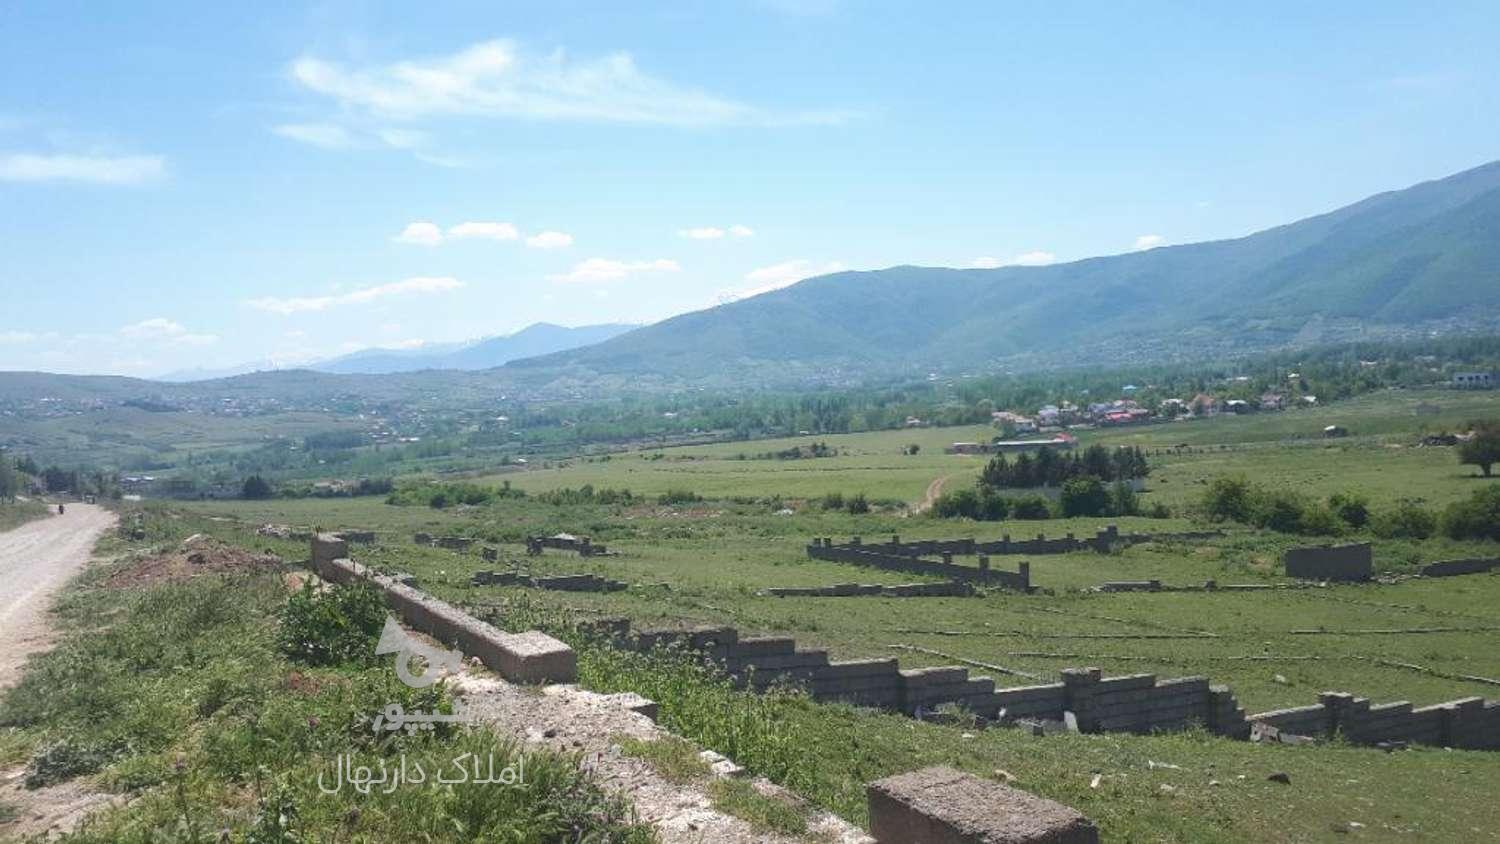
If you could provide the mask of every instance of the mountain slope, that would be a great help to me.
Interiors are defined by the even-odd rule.
[[[1500,161],[1452,176],[1371,197],[1335,211],[1236,239],[1169,247],[1048,266],[969,270],[901,266],[874,272],[847,272],[814,278],[757,297],[670,319],[593,346],[511,363],[509,369],[623,374],[635,372],[691,378],[755,373],[793,377],[858,370],[904,371],[977,366],[1008,360],[1040,360],[1081,362],[1278,346],[1300,339],[1328,340],[1328,331],[1398,333],[1440,320],[1496,329],[1500,314]]]
[[[469,344],[446,344],[440,347],[405,350],[368,349],[325,361],[311,364],[307,367],[322,372],[345,374],[373,374],[417,371],[427,369],[479,370],[500,366],[512,360],[563,351],[603,341],[631,330],[637,326],[622,324],[608,324],[568,327],[547,323],[536,323],[513,334],[489,338]]]

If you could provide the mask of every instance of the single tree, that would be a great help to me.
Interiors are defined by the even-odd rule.
[[[270,484],[258,474],[247,477],[242,486],[242,498],[249,500],[260,500],[270,498],[273,494],[273,490]]]
[[[1460,444],[1458,452],[1460,463],[1466,465],[1477,465],[1485,477],[1491,477],[1493,464],[1500,463],[1500,421],[1487,420],[1474,424],[1472,437]]]

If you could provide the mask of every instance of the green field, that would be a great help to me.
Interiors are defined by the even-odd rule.
[[[839,659],[898,656],[905,667],[960,663],[1007,686],[1055,680],[1062,668],[1099,665],[1108,674],[1201,675],[1231,686],[1248,712],[1306,704],[1328,689],[1423,705],[1473,695],[1497,696],[1496,685],[1462,677],[1500,678],[1500,575],[1248,592],[1097,593],[1103,580],[1156,578],[1170,585],[1249,583],[1285,584],[1280,553],[1306,539],[1230,525],[1214,540],[1030,558],[1037,595],[993,591],[975,598],[773,598],[756,594],[765,587],[907,582],[921,578],[807,559],[804,546],[811,536],[939,538],[1090,534],[1111,520],[1124,531],[1169,532],[1203,528],[1190,509],[1207,480],[1224,473],[1242,473],[1262,484],[1316,495],[1355,490],[1381,509],[1410,498],[1438,508],[1488,483],[1443,447],[1417,448],[1421,435],[1498,411],[1495,396],[1392,392],[1328,408],[1250,417],[1229,417],[1084,434],[1084,442],[1131,443],[1147,448],[1154,469],[1142,500],[1167,502],[1174,517],[979,523],[910,514],[934,479],[970,484],[984,460],[942,454],[943,444],[987,436],[990,428],[930,429],[662,449],[574,460],[491,476],[534,494],[471,507],[391,506],[379,498],[196,503],[157,513],[173,531],[201,530],[302,560],[306,544],[254,535],[262,523],[377,530],[381,541],[354,551],[367,564],[415,575],[423,588],[482,613],[526,607],[527,618],[630,617],[638,626],[731,624],[746,634],[779,632]],[[805,731],[813,769],[798,787],[817,802],[858,820],[862,814],[859,784],[881,774],[944,760],[985,774],[1000,768],[1100,819],[1117,838],[1144,840],[1316,840],[1336,836],[1339,823],[1357,821],[1366,837],[1474,838],[1498,828],[1489,794],[1500,782],[1500,754],[1423,751],[1397,754],[1347,747],[1267,748],[1200,736],[1099,736],[1038,740],[1001,729],[963,739],[961,730],[835,707],[811,706],[787,716],[789,729]],[[623,593],[580,594],[469,585],[473,571],[510,565],[410,543],[413,531],[476,537],[539,573],[594,572],[631,583]],[[1398,575],[1432,560],[1497,554],[1495,543],[1382,539],[1355,533],[1375,543],[1377,569]],[[525,559],[523,536],[564,531],[591,536],[619,555],[585,560],[559,551]],[[534,493],[586,485],[631,489],[637,496],[626,504],[550,504]],[[816,501],[831,491],[891,502],[863,515],[823,510]],[[817,440],[837,450],[837,456],[783,460],[752,457]],[[1298,787],[1280,792],[1263,782],[1267,770],[1288,770]],[[690,490],[704,500],[666,505],[655,496],[670,490]],[[1325,442],[1318,432],[1336,422],[1350,428],[1351,437]],[[1430,800],[1414,796],[1440,779],[1443,796]],[[1442,405],[1438,417],[1413,413],[1422,402]],[[1013,570],[1020,557],[996,557],[993,565]],[[1085,786],[1096,769],[1106,776],[1098,791]],[[860,748],[852,758],[832,749],[851,741]],[[1182,769],[1151,769],[1146,760],[1172,762]],[[1361,633],[1436,628],[1451,632]]]

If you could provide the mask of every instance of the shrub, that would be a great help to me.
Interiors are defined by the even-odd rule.
[[[983,521],[999,521],[1005,519],[1009,510],[1009,503],[1006,498],[988,487],[979,487],[959,490],[941,495],[933,504],[933,515],[943,518],[968,518]]]
[[[1330,507],[1319,504],[1311,504],[1303,508],[1301,512],[1297,532],[1308,535],[1329,536],[1339,535],[1344,531],[1346,523]]]
[[[1338,518],[1350,526],[1356,528],[1364,527],[1368,523],[1370,516],[1368,500],[1362,496],[1351,493],[1336,493],[1328,498],[1328,506]]]
[[[1172,517],[1171,511],[1164,503],[1156,502],[1149,507],[1145,513],[1146,517],[1154,519],[1167,519]]]
[[[270,484],[259,474],[250,476],[243,481],[241,493],[242,498],[249,500],[261,500],[271,498],[274,492]]]
[[[1124,481],[1116,481],[1111,488],[1108,510],[1111,515],[1122,516],[1134,516],[1140,513],[1139,497],[1132,486]]]
[[[1241,476],[1222,476],[1215,479],[1209,486],[1202,499],[1201,506],[1205,514],[1211,519],[1250,522],[1253,505],[1253,488],[1249,481]]]
[[[865,493],[859,492],[847,500],[847,511],[852,514],[862,514],[869,513],[871,508]]]
[[[279,647],[289,658],[313,665],[329,665],[366,660],[373,656],[374,646],[387,618],[386,606],[379,590],[366,586],[335,587],[321,592],[309,580],[300,591],[290,597],[280,616]]]
[[[1371,523],[1371,529],[1378,537],[1390,539],[1426,539],[1433,535],[1437,526],[1437,519],[1432,513],[1413,502],[1404,501],[1394,510],[1382,512],[1374,517]]]
[[[823,510],[830,511],[835,511],[844,509],[844,498],[841,492],[830,492],[825,495],[820,503]]]
[[[1090,516],[1102,516],[1109,505],[1109,494],[1099,478],[1091,476],[1070,479],[1062,487],[1059,503],[1063,517]]]
[[[1442,530],[1448,537],[1456,539],[1481,539],[1500,540],[1500,487],[1490,486],[1473,493],[1467,501],[1454,502],[1447,507],[1442,518]]]
[[[1012,518],[1028,520],[1042,520],[1051,518],[1052,514],[1051,507],[1048,501],[1040,496],[1027,496],[1013,500],[1010,510]]]
[[[690,490],[676,489],[669,489],[658,496],[658,502],[663,505],[676,505],[696,503],[702,501],[702,497]]]

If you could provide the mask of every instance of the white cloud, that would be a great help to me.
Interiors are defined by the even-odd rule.
[[[1147,234],[1136,237],[1134,244],[1134,250],[1139,251],[1152,249],[1164,245],[1166,241],[1163,236],[1156,234]]]
[[[429,246],[435,246],[441,243],[443,239],[442,230],[436,225],[430,222],[420,221],[408,224],[394,239],[398,242]]]
[[[272,127],[272,132],[280,136],[325,149],[349,149],[361,146],[352,133],[343,127],[332,124],[284,124]]]
[[[356,290],[346,294],[311,297],[263,297],[244,301],[246,306],[256,309],[284,315],[321,311],[336,307],[363,304],[391,296],[435,293],[451,291],[465,286],[462,281],[449,277],[414,277],[400,281]]]
[[[27,182],[70,181],[117,185],[137,185],[161,178],[165,173],[165,159],[160,156],[124,156],[114,157],[83,155],[11,153],[0,155],[0,181]]]
[[[852,116],[844,111],[777,113],[650,76],[639,69],[628,53],[618,52],[598,58],[575,60],[559,49],[544,55],[528,55],[513,41],[492,39],[444,56],[401,61],[381,66],[351,67],[309,56],[295,60],[288,69],[293,80],[303,87],[333,99],[344,113],[361,113],[383,119],[408,120],[439,116],[461,116],[673,125],[840,123]]]
[[[485,239],[501,241],[516,240],[519,236],[519,232],[513,224],[509,223],[485,222],[464,222],[448,228],[447,236],[451,239]]]
[[[557,231],[544,231],[526,238],[527,245],[534,248],[545,249],[564,248],[573,245],[574,239],[570,234]]]
[[[754,231],[746,226],[737,224],[726,228],[711,226],[698,227],[679,229],[678,235],[685,238],[699,240],[715,240],[722,239],[727,236],[735,238],[745,238],[753,236]]]
[[[21,345],[33,343],[41,339],[40,335],[30,332],[8,330],[6,331],[0,331],[0,344],[11,345]]]
[[[623,261],[600,258],[591,258],[576,264],[568,273],[548,276],[551,281],[562,283],[601,283],[615,281],[637,274],[653,272],[675,272],[681,270],[677,261],[666,259],[658,259],[650,261]]]
[[[1021,266],[1042,266],[1056,262],[1056,255],[1047,251],[1039,250],[1034,250],[1017,255],[1012,259],[1011,263]]]
[[[789,286],[811,277],[843,271],[847,268],[843,262],[833,261],[821,263],[804,259],[795,259],[749,271],[744,277],[747,287],[721,291],[718,298],[721,303],[751,297]]]
[[[1008,259],[1003,259],[991,256],[981,256],[970,262],[969,267],[980,269],[991,269],[1009,266],[1043,266],[1056,262],[1056,254],[1041,250],[1033,250],[1016,255]]]
[[[140,342],[165,342],[184,345],[201,346],[218,342],[218,336],[213,334],[192,332],[179,323],[163,317],[157,317],[124,326],[118,331],[122,336],[128,339]]]

